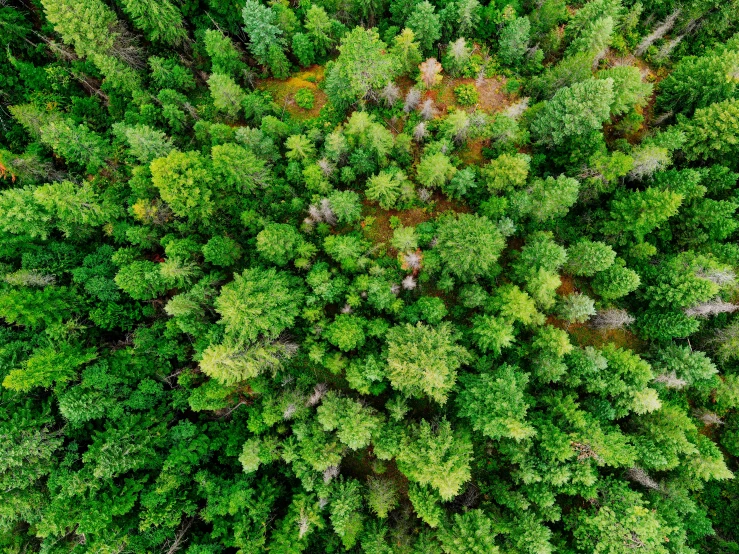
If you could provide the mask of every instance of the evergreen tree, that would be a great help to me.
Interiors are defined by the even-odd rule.
[[[363,29],[358,27],[342,38],[339,48],[339,56],[335,61],[327,66],[326,73],[325,90],[332,102],[338,106],[345,107],[364,98],[372,90],[379,90],[394,75],[392,58],[386,52],[386,45],[380,39],[376,31]]]
[[[144,31],[150,40],[162,42],[169,45],[176,45],[181,43],[187,35],[183,25],[182,16],[178,8],[168,0],[159,1],[143,0],[122,0],[124,10],[132,19],[137,27]]]
[[[557,145],[562,144],[567,138],[582,136],[599,129],[610,116],[610,108],[614,102],[613,79],[591,79],[571,86],[559,89],[551,100],[546,103],[532,124],[532,132],[541,142]]]
[[[468,352],[462,347],[457,345],[449,325],[442,324],[434,328],[418,322],[415,326],[408,324],[391,328],[386,334],[388,349],[387,359],[388,363],[388,378],[393,387],[410,395],[417,396],[425,394],[441,404],[445,404],[449,392],[454,385],[458,369],[468,358]]]
[[[282,47],[282,31],[277,25],[276,14],[272,8],[264,6],[257,0],[246,0],[242,13],[244,24],[244,29],[249,36],[250,41],[249,46],[251,52],[260,64],[265,65],[269,64],[269,51],[272,46]]]
[[[433,427],[423,419],[419,425],[413,428],[408,436],[404,437],[397,459],[398,467],[411,481],[430,486],[437,490],[443,500],[449,500],[459,493],[461,488],[470,478],[470,463],[472,455],[472,444],[466,435],[452,432],[451,424],[445,420]]]
[[[412,31],[420,44],[421,48],[426,54],[430,54],[436,41],[441,37],[441,24],[439,16],[435,12],[434,6],[426,0],[422,2],[417,3],[409,15],[405,23],[406,27]]]

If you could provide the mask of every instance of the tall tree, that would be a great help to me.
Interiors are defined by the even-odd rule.
[[[386,53],[386,44],[381,41],[378,33],[372,29],[367,30],[357,27],[341,39],[338,58],[327,65],[325,87],[326,92],[333,103],[342,108],[363,99],[373,90],[380,90],[395,74],[392,57]]]
[[[601,128],[602,124],[610,117],[611,106],[614,102],[613,79],[591,79],[557,91],[552,99],[548,101],[533,122],[531,128],[535,136],[542,142],[556,145],[560,145],[569,137],[575,137],[585,135]]]
[[[274,11],[271,7],[264,6],[259,0],[247,0],[241,13],[245,24],[244,29],[249,36],[250,41],[249,46],[250,50],[259,63],[266,66],[269,62],[268,54],[270,47],[275,46],[282,47],[283,42],[282,31],[277,25],[276,15]]]
[[[386,337],[388,345],[388,377],[393,387],[407,394],[415,396],[427,395],[441,404],[445,403],[449,393],[455,383],[457,370],[468,358],[468,352],[462,347],[457,345],[449,325],[443,324],[435,328],[419,323],[414,326],[410,324],[394,327],[387,332]]]

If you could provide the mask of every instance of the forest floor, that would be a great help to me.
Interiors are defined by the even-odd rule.
[[[317,118],[322,108],[327,102],[327,95],[317,86],[324,79],[324,66],[314,64],[302,71],[297,72],[287,79],[281,80],[270,78],[260,80],[257,85],[258,89],[270,92],[275,102],[294,117],[299,120],[305,120]],[[295,101],[295,93],[302,89],[308,89],[313,92],[315,99],[313,108],[309,109],[300,108]]]
[[[363,224],[365,234],[375,245],[383,243],[387,245],[389,254],[393,256],[395,251],[388,245],[393,235],[393,229],[390,218],[397,217],[402,225],[408,227],[414,227],[422,223],[435,218],[440,214],[449,211],[460,213],[468,213],[472,211],[467,205],[457,201],[448,199],[441,192],[435,192],[427,205],[423,207],[417,207],[404,210],[385,210],[379,207],[377,203],[366,200],[363,203],[363,215],[368,225]]]
[[[572,323],[550,316],[547,321],[550,325],[566,330],[576,345],[581,347],[590,346],[601,348],[609,342],[620,348],[627,348],[639,353],[645,351],[647,344],[627,329],[619,329],[605,330],[595,329],[586,323]],[[561,273],[560,278],[562,283],[556,293],[561,296],[566,296],[578,291],[574,277]]]

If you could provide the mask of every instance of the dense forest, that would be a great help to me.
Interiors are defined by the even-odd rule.
[[[334,0],[0,0],[0,550],[5,554],[176,554],[336,553],[397,554],[739,554],[739,548],[739,257],[739,0]]]

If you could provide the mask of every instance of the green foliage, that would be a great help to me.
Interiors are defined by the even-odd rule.
[[[460,380],[463,387],[456,400],[458,415],[470,420],[473,429],[492,439],[510,438],[519,441],[534,435],[536,430],[526,422],[526,415],[529,405],[526,400],[526,387],[529,377],[514,366],[504,365],[493,372],[475,376],[466,374]]]
[[[0,438],[0,552],[336,553],[407,554],[631,552],[722,554],[737,551],[738,488],[732,479],[739,452],[739,324],[736,320],[737,221],[737,55],[736,4],[623,2],[615,0],[517,2],[370,0],[339,2],[44,0],[0,3]]]
[[[730,167],[737,168],[737,145],[739,141],[739,99],[731,99],[715,103],[705,108],[698,109],[691,120],[682,122],[679,128],[685,135],[684,151],[688,160],[695,160],[719,162],[723,161],[728,163]]]
[[[182,19],[182,15],[176,6],[168,0],[159,1],[145,0],[122,0],[124,10],[133,20],[136,26],[144,31],[149,39],[153,41],[160,41],[169,45],[176,45],[184,41],[187,35]]]
[[[270,223],[258,234],[256,243],[259,254],[265,259],[270,262],[280,266],[285,266],[298,255],[301,247],[304,243],[303,239],[298,231],[291,225],[276,223]]]
[[[355,349],[363,345],[365,341],[365,337],[363,321],[358,317],[346,314],[340,314],[335,319],[328,327],[324,333],[325,338],[332,344],[336,346],[342,351],[347,352]]]
[[[198,152],[194,151],[185,153],[174,150],[165,157],[156,159],[151,163],[152,183],[159,191],[162,198],[170,207],[175,214],[184,217],[195,219],[201,219],[210,216],[214,210],[214,202],[212,196],[212,177],[205,160]]]
[[[459,214],[455,216],[443,217],[439,223],[436,248],[440,258],[449,272],[463,280],[468,280],[488,273],[494,270],[497,261],[504,246],[504,240],[502,234],[486,217],[467,214]]]
[[[429,485],[436,490],[442,499],[448,501],[460,492],[461,487],[470,479],[470,463],[472,455],[472,445],[467,435],[452,432],[451,424],[445,419],[433,426],[423,419],[403,440],[397,458],[398,468],[412,481],[422,485]]]
[[[597,274],[592,283],[593,290],[604,299],[614,299],[622,297],[637,289],[641,283],[641,280],[638,273],[631,269],[616,264]]]
[[[328,50],[333,47],[336,40],[333,23],[322,6],[315,5],[311,5],[306,13],[305,20],[305,26],[309,37],[311,41],[315,46],[319,55],[325,55]]]
[[[505,25],[500,33],[498,48],[498,54],[503,64],[510,66],[514,66],[520,63],[528,49],[530,37],[530,20],[526,17],[518,17],[511,20]]]
[[[235,264],[242,256],[242,251],[238,243],[229,237],[222,237],[218,236],[210,239],[202,248],[204,259],[208,262],[221,267],[229,267]]]
[[[610,116],[611,107],[614,103],[613,79],[591,79],[565,88],[559,89],[538,113],[531,127],[533,133],[541,142],[560,145],[569,138],[580,137],[600,129],[602,125]]]
[[[325,85],[326,93],[334,104],[342,108],[363,98],[372,89],[378,89],[386,83],[393,75],[393,59],[385,53],[386,45],[381,40],[376,31],[372,29],[367,30],[357,27],[341,39],[338,58],[327,66]]]
[[[142,164],[148,164],[156,158],[165,157],[173,148],[171,143],[162,132],[145,125],[138,125],[134,127],[120,127],[121,133],[125,138],[129,146],[131,154]]]
[[[203,372],[223,385],[235,385],[253,378],[268,370],[274,371],[280,367],[281,360],[291,354],[288,346],[279,342],[270,343],[264,342],[249,347],[239,343],[210,344],[203,353],[200,367]]]
[[[212,73],[208,79],[208,83],[214,107],[223,112],[230,117],[236,117],[241,109],[241,106],[246,96],[244,92],[232,78],[227,75]]]
[[[523,154],[502,154],[487,164],[482,170],[482,174],[491,193],[507,191],[523,186],[526,182],[529,172],[530,156]]]
[[[311,141],[304,135],[290,135],[285,142],[285,146],[287,149],[286,155],[288,159],[299,161],[303,161],[313,157],[315,153],[315,148]]]
[[[596,314],[595,304],[593,300],[587,296],[580,293],[574,293],[565,297],[560,304],[560,314],[567,322],[581,323],[585,322],[592,316]]]
[[[631,66],[618,66],[599,72],[598,77],[602,79],[613,79],[613,85],[614,98],[611,108],[611,115],[620,115],[629,111],[637,107],[644,107],[648,99],[652,93],[652,84],[642,82],[641,73],[638,68]]]
[[[371,409],[364,408],[359,402],[346,398],[341,398],[330,392],[322,399],[322,403],[317,409],[317,419],[326,431],[337,431],[337,436],[341,442],[353,450],[364,448],[369,444],[373,433],[378,429],[380,421],[373,413]]]
[[[643,191],[633,191],[619,195],[611,203],[610,215],[611,219],[604,224],[604,232],[608,234],[617,235],[624,233],[633,233],[639,242],[644,240],[645,235],[660,227],[665,221],[676,214],[683,200],[683,196],[668,190],[663,191],[655,188],[648,188]]]
[[[443,509],[440,505],[441,499],[438,492],[428,486],[421,486],[413,482],[409,483],[408,495],[415,512],[421,520],[432,528],[436,528],[440,526],[445,514]]]
[[[453,524],[449,528],[444,530],[440,535],[443,550],[445,554],[461,554],[465,553],[484,554],[496,554],[500,551],[494,540],[496,534],[493,530],[493,522],[482,510],[472,510],[461,514],[455,514]]]
[[[412,31],[416,39],[420,44],[421,48],[426,54],[430,53],[434,45],[441,35],[441,26],[440,17],[435,12],[434,6],[426,0],[416,4],[405,22],[408,29]]]
[[[160,271],[158,264],[145,260],[140,261],[135,261],[129,264],[122,266],[115,277],[115,283],[125,292],[133,298],[137,300],[149,300],[157,297],[163,294],[166,290],[165,280]]]
[[[574,275],[581,276],[592,276],[599,272],[606,270],[612,266],[616,257],[615,251],[608,245],[599,241],[591,241],[587,239],[582,239],[567,249],[567,258],[566,271]]]
[[[222,287],[220,295],[215,299],[215,307],[221,318],[220,322],[225,326],[226,335],[238,341],[252,342],[261,336],[271,339],[277,338],[281,332],[293,324],[299,311],[304,293],[298,288],[292,287],[288,274],[271,269],[252,268],[246,270],[240,275],[235,275],[232,282]]]
[[[510,322],[488,315],[478,316],[474,319],[472,331],[474,335],[477,346],[484,351],[491,351],[500,356],[503,349],[512,345],[515,339],[515,332],[513,327]]]
[[[692,56],[682,57],[668,77],[660,82],[658,100],[659,105],[664,109],[690,116],[698,109],[705,108],[717,102],[721,102],[736,97],[738,81],[735,74],[739,61],[739,51],[735,50],[698,57]]]
[[[276,24],[276,16],[274,10],[270,7],[266,7],[257,0],[246,0],[242,13],[244,24],[244,29],[249,36],[250,41],[249,46],[250,51],[259,62],[264,65],[268,64],[269,49],[273,46],[281,46],[282,37],[281,39],[282,31]]]
[[[359,220],[361,216],[361,204],[358,195],[352,191],[334,191],[328,197],[331,208],[338,221],[342,223],[352,224]]]
[[[112,27],[116,22],[116,17],[113,11],[100,0],[87,0],[81,4],[67,0],[46,0],[43,4],[46,17],[53,26],[55,31],[61,35],[66,43],[73,45],[78,55],[84,57],[99,53],[107,53],[113,46],[117,34],[110,32]]]
[[[391,328],[386,334],[388,346],[388,377],[393,387],[413,396],[427,395],[439,403],[444,404],[456,380],[457,370],[468,358],[468,352],[462,347],[456,344],[451,327],[447,324],[442,324],[436,327],[430,327],[419,322],[415,325],[407,324]]]
[[[314,63],[315,59],[315,52],[313,44],[308,35],[301,33],[297,33],[293,35],[292,42],[292,51],[297,58],[301,66],[306,67]]]
[[[41,142],[49,147],[57,154],[70,163],[77,164],[84,168],[88,172],[93,173],[103,166],[109,154],[108,145],[102,137],[92,131],[84,124],[76,125],[64,120],[51,122],[40,129],[40,136]]]
[[[337,534],[341,539],[345,549],[349,549],[353,547],[357,540],[363,528],[363,518],[359,511],[362,506],[362,497],[359,483],[355,480],[348,480],[338,484],[330,505],[330,519],[333,527]]]
[[[367,180],[367,188],[365,194],[369,200],[377,201],[382,209],[389,209],[393,207],[400,197],[404,186],[407,180],[406,176],[400,171],[383,171]]]
[[[241,60],[241,56],[231,39],[225,36],[220,30],[212,29],[207,29],[204,35],[204,45],[212,63],[213,73],[234,77],[246,66]]]
[[[413,75],[422,61],[422,57],[419,44],[416,40],[416,36],[413,30],[406,27],[393,40],[394,42],[390,49],[390,53],[393,57],[401,75]]]
[[[511,201],[518,214],[530,217],[536,221],[541,222],[555,218],[564,216],[577,201],[580,185],[576,179],[561,175],[556,178],[549,176],[545,180],[537,179],[532,182],[530,186],[523,190],[517,191],[511,195]]]
[[[59,384],[75,379],[79,368],[97,358],[94,349],[84,349],[80,346],[67,343],[61,343],[38,349],[34,351],[33,355],[25,360],[21,368],[10,371],[1,384],[8,389],[26,392],[36,387],[43,387],[48,388],[55,384]]]
[[[454,176],[457,170],[451,163],[450,158],[441,152],[437,152],[432,154],[424,156],[418,166],[417,171],[417,180],[423,185],[429,187],[437,187],[441,186]]]
[[[368,481],[368,504],[371,510],[381,519],[385,519],[390,511],[396,507],[398,503],[398,495],[397,486],[390,480],[379,478],[370,478]]]
[[[463,106],[471,106],[477,104],[479,100],[479,95],[474,85],[468,84],[463,84],[455,87],[454,91],[457,103]]]
[[[295,94],[295,101],[298,106],[304,109],[308,110],[312,109],[314,105],[315,99],[313,92],[307,88],[299,89]]]

